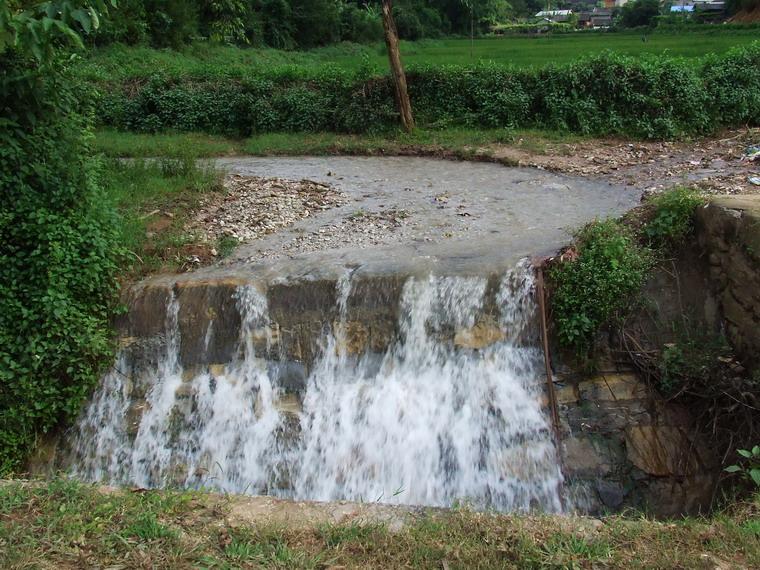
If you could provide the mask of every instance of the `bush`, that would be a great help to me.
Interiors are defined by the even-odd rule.
[[[660,4],[659,0],[636,0],[626,3],[621,9],[618,24],[624,28],[632,28],[648,26],[654,23],[660,12]]]
[[[637,59],[607,53],[566,65],[534,70],[519,70],[497,65],[479,65],[472,67],[419,67],[408,72],[409,91],[418,124],[425,126],[447,124],[480,127],[540,127],[597,135],[623,134],[644,138],[663,138],[706,133],[718,127],[760,123],[760,42],[710,58],[702,65],[663,56]],[[198,70],[189,78],[180,71],[146,81],[126,79],[122,82],[103,81],[102,123],[122,129],[148,132],[165,129],[201,131],[246,136],[253,132],[312,130],[343,132],[365,132],[394,128],[398,121],[389,77],[372,77],[368,69],[355,73],[331,67],[314,70],[290,66],[234,72],[239,75],[226,77],[223,70]]]
[[[576,236],[576,257],[570,261],[557,264],[550,269],[549,277],[553,285],[552,309],[559,340],[562,345],[573,348],[578,356],[586,356],[593,345],[595,335],[601,326],[623,313],[642,286],[652,264],[651,252],[637,244],[631,231],[619,222],[611,220],[593,222],[584,228]]]
[[[0,133],[0,473],[17,470],[38,436],[75,416],[99,378],[103,365],[111,362],[109,317],[115,291],[116,223],[98,185],[98,164],[88,157],[88,106],[91,101],[87,87],[70,80],[63,55],[49,67],[41,68],[37,62],[9,49],[0,54],[0,106],[4,111]]]
[[[679,188],[659,195],[648,201],[654,210],[651,219],[644,229],[644,234],[652,247],[659,248],[671,247],[681,244],[693,229],[694,213],[697,207],[704,203],[704,199],[697,191],[687,188]]]
[[[709,57],[704,65],[701,75],[709,97],[707,101],[709,114],[724,125],[760,125],[760,43],[756,42],[747,48],[733,49],[722,57]]]

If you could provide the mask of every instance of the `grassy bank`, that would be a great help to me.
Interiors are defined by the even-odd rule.
[[[0,566],[8,569],[42,567],[74,568],[89,567],[135,568],[516,568],[719,568],[760,566],[760,498],[707,518],[691,518],[661,523],[638,516],[611,516],[599,522],[559,517],[478,514],[465,510],[425,515],[400,530],[392,530],[381,524],[318,524],[293,527],[242,521],[234,518],[235,497],[173,492],[101,492],[92,487],[62,480],[38,485],[7,483],[0,485]]]
[[[479,62],[492,62],[520,67],[538,67],[549,64],[568,63],[580,57],[597,54],[608,49],[624,55],[665,54],[682,57],[694,58],[713,53],[720,54],[735,46],[745,45],[758,38],[757,29],[744,31],[733,30],[727,34],[708,30],[685,33],[659,33],[650,35],[642,42],[642,33],[578,33],[524,37],[518,36],[471,40],[463,39],[428,40],[401,43],[405,65],[411,68],[427,65],[469,65]],[[158,73],[175,77],[180,76],[206,77],[213,72],[221,76],[244,77],[253,70],[283,66],[316,67],[333,66],[353,70],[369,65],[384,71],[388,65],[384,45],[343,44],[303,52],[266,49],[252,49],[194,44],[179,52],[138,47],[113,46],[93,50],[80,66],[80,73],[90,80],[120,80],[130,78],[146,78]]]
[[[221,174],[210,168],[197,165],[193,156],[187,152],[181,153],[178,149],[176,153],[154,153],[150,155],[165,157],[148,161],[139,159],[128,161],[106,159],[103,164],[102,177],[105,196],[113,203],[118,213],[118,229],[121,243],[127,251],[122,267],[122,278],[134,279],[153,272],[180,270],[200,261],[210,261],[212,244],[200,244],[195,236],[189,234],[184,230],[188,217],[204,194],[221,190]]]
[[[416,152],[434,154],[438,152],[466,157],[481,147],[497,144],[509,144],[515,148],[543,154],[551,144],[577,142],[585,138],[580,136],[556,131],[491,129],[463,129],[452,128],[439,130],[418,129],[412,134],[396,131],[372,135],[359,135],[328,133],[268,133],[241,139],[195,133],[171,133],[143,134],[104,129],[97,131],[94,143],[95,150],[109,157],[121,158],[180,157],[204,158],[237,155],[265,156],[270,155],[332,155],[349,154],[364,155],[389,154],[393,155]]]

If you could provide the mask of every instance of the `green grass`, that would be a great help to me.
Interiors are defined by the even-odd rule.
[[[450,153],[462,157],[493,145],[505,144],[535,153],[546,153],[552,145],[578,142],[585,137],[568,133],[522,129],[518,130],[449,128],[441,130],[417,129],[412,135],[399,131],[376,135],[356,135],[329,133],[268,133],[242,140],[192,133],[169,133],[152,135],[120,132],[110,129],[99,130],[96,134],[94,145],[95,150],[109,157],[147,158],[156,157],[192,157],[201,158],[234,155],[308,155],[355,154],[359,155],[421,153]]]
[[[195,157],[206,157],[238,154],[241,148],[238,141],[216,136],[198,133],[166,134],[140,134],[128,133],[107,129],[98,132],[93,143],[93,150],[97,153],[102,153],[110,157],[133,158],[173,157],[182,158],[190,156]]]
[[[36,484],[6,482],[0,485],[0,567],[11,570],[25,568],[284,568],[518,568],[655,568],[760,567],[760,536],[757,531],[760,498],[709,518],[690,518],[660,522],[641,517],[607,516],[597,528],[586,521],[557,517],[482,514],[464,510],[423,515],[399,530],[391,530],[380,524],[343,524],[279,526],[230,518],[231,508],[237,499],[197,493],[112,491],[105,494],[90,486],[62,480]]]
[[[694,58],[713,53],[722,53],[735,46],[748,44],[758,38],[757,30],[732,30],[729,34],[712,31],[693,31],[686,33],[652,33],[644,43],[641,33],[581,33],[528,37],[516,36],[475,40],[473,44],[466,39],[426,40],[415,42],[402,42],[401,47],[405,65],[409,68],[424,65],[469,65],[480,62],[492,62],[520,67],[533,67],[571,62],[582,56],[592,55],[608,49],[627,55],[662,54]],[[384,74],[388,64],[384,46],[344,44],[302,52],[217,46],[194,44],[179,52],[138,47],[113,46],[93,50],[79,66],[80,75],[92,80],[119,80],[149,77],[157,73],[173,76],[244,77],[253,69],[298,66],[313,69],[329,65],[354,70],[367,65]]]
[[[206,193],[221,190],[221,174],[212,169],[199,166],[190,154],[182,158],[162,158],[155,160],[138,159],[125,161],[105,158],[102,176],[103,188],[107,198],[113,202],[119,213],[122,244],[128,252],[124,267],[126,277],[137,277],[160,270],[175,270],[182,267],[190,254],[203,258],[209,255],[210,245],[198,243],[197,237],[187,234],[184,229],[189,214],[198,204],[199,199]],[[228,254],[230,249],[226,243],[224,253]]]

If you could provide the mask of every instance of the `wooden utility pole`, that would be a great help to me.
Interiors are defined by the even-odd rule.
[[[411,132],[414,128],[414,121],[410,102],[408,94],[406,78],[400,56],[398,34],[392,14],[392,0],[382,0],[382,6],[384,31],[390,66],[395,88],[395,96],[403,127],[407,132]]]

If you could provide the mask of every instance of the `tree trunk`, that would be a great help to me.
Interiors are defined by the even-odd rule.
[[[401,59],[399,49],[398,35],[392,13],[392,0],[382,0],[382,6],[384,31],[390,66],[395,88],[395,96],[403,127],[407,132],[411,132],[414,128],[414,123],[411,106],[408,94],[406,78]]]

